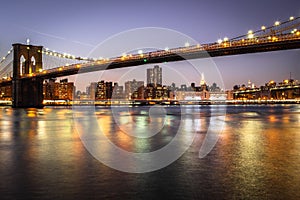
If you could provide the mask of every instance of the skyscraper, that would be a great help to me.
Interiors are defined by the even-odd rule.
[[[154,68],[151,68],[147,69],[147,85],[151,85],[155,87],[160,86],[162,86],[162,68],[157,65],[155,65]]]

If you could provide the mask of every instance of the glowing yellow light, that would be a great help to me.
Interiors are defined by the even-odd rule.
[[[39,69],[39,72],[42,72],[43,70],[44,69]]]
[[[1,59],[5,60],[7,58],[4,57]]]
[[[277,20],[274,24],[275,26],[279,26],[280,24],[279,20],[278,22]]]
[[[82,66],[78,64],[77,63],[76,67],[79,68]]]
[[[220,45],[222,43],[222,39],[218,39],[217,41]]]
[[[169,51],[169,48],[167,47],[166,46],[165,51]]]
[[[253,35],[252,33],[248,35],[249,40],[250,39],[254,38],[254,33]]]
[[[249,29],[248,34],[253,34],[253,32],[254,31],[250,30]]]
[[[266,30],[266,28],[267,27],[263,26],[262,25],[261,30]]]
[[[229,40],[228,36],[227,38],[226,36],[223,40],[226,42]]]
[[[288,19],[292,21],[293,19],[294,21],[294,16],[292,16]]]
[[[273,38],[270,36],[267,38],[270,40]]]
[[[57,70],[62,71],[62,67],[61,67]]]
[[[186,42],[185,45],[185,47],[189,47],[190,46],[189,42]]]
[[[296,34],[298,37],[300,34],[299,30]]]

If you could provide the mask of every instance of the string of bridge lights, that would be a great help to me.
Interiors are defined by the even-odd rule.
[[[40,52],[43,54],[55,57],[70,59],[74,60],[91,61],[95,61],[98,59],[90,58],[82,57],[73,55],[66,53],[60,53],[53,50],[49,50],[48,48],[42,48],[44,49]]]
[[[3,57],[2,58],[0,62],[1,65],[13,51],[13,48],[11,48],[7,53],[7,55]]]
[[[230,39],[228,37],[224,37],[224,39],[219,39],[218,38],[217,43],[221,44],[221,43],[235,40],[243,38],[247,37],[245,38],[251,39],[255,38],[255,34],[265,32],[268,30],[273,30],[273,28],[276,28],[280,26],[281,25],[292,22],[293,21],[297,21],[295,20],[300,19],[300,17],[298,17],[290,16],[288,20],[283,22],[277,21],[274,22],[274,25],[267,27],[263,25],[260,30],[255,31],[251,30],[248,31],[247,34],[243,35]],[[290,33],[299,35],[300,33],[298,30],[299,29],[294,28]]]
[[[268,30],[273,30],[273,28],[277,28],[281,25],[300,19],[300,17],[297,17],[291,16],[288,20],[281,23],[280,21],[275,21],[274,25],[268,27],[264,26],[261,26],[261,29],[256,31],[250,30],[247,33],[247,34],[230,39],[227,37],[222,38],[224,39],[219,39],[218,38],[217,43],[222,44],[220,43],[227,42],[236,40],[247,37],[245,38],[251,39],[255,38],[255,34],[265,32]],[[107,60],[103,58],[95,59],[97,58],[89,58],[78,56],[73,55],[66,53],[60,53],[53,50],[49,50],[48,48],[43,48],[43,49],[40,53],[51,56],[55,57],[68,59],[85,61],[90,62],[90,61]],[[0,64],[2,64],[13,51],[12,47],[8,52],[6,56],[2,57]],[[300,35],[300,33],[298,29],[294,28],[290,33]],[[190,45],[187,41],[184,45],[185,47],[189,47]],[[167,47],[164,51],[168,51],[171,50]],[[142,50],[141,49],[138,53],[138,54],[142,54]],[[123,56],[124,58],[124,53]]]

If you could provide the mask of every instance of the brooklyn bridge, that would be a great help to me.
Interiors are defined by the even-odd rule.
[[[236,55],[241,54],[256,53],[300,48],[300,32],[299,28],[300,22],[300,17],[291,17],[283,22],[276,21],[273,25],[267,27],[263,26],[258,30],[254,31],[250,30],[247,34],[231,38],[225,38],[212,43],[191,45],[169,49],[164,49],[146,52],[141,52],[134,54],[126,54],[116,57],[101,59],[85,58],[57,52],[41,46],[32,45],[28,43],[24,44],[17,43],[12,45],[12,47],[2,59],[0,63],[0,87],[11,87],[12,95],[12,106],[17,108],[20,107],[43,107],[43,82],[48,79],[90,72],[135,66],[153,63],[172,62],[191,59],[198,59],[212,57]]]

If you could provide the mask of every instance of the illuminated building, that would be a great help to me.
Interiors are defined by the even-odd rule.
[[[155,87],[160,86],[162,86],[162,68],[157,65],[155,65],[154,68],[151,68],[147,69],[147,85],[151,85]]]
[[[12,87],[10,86],[4,86],[0,88],[0,99],[3,100],[11,100],[12,94]]]
[[[125,95],[126,99],[139,98],[144,98],[140,95],[142,94],[138,95],[138,92],[139,88],[145,89],[144,88],[144,81],[137,81],[134,79],[131,81],[129,81],[125,82]]]
[[[123,86],[119,86],[118,83],[114,83],[112,98],[113,99],[124,99]]]
[[[112,97],[113,91],[113,87],[112,82],[105,82],[103,79],[101,82],[100,80],[97,84],[95,96],[95,99],[98,100],[111,99]]]

